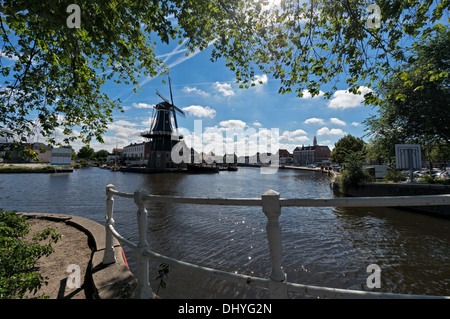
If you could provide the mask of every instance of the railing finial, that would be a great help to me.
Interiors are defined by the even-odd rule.
[[[147,215],[146,202],[145,198],[148,194],[148,191],[140,189],[134,193],[134,202],[138,207],[137,216],[139,239],[137,246],[136,253],[136,259],[138,283],[135,292],[136,296],[140,299],[148,299],[153,297],[153,292],[149,280],[149,268],[148,257],[144,256],[145,253],[148,249],[148,243],[146,238],[147,234]]]
[[[114,189],[114,185],[110,184],[106,186],[106,192],[107,198],[106,203],[107,209],[107,213],[105,217],[106,222],[105,225],[105,232],[106,236],[105,241],[105,249],[103,261],[103,264],[108,264],[115,263],[116,259],[114,251],[114,240],[113,235],[110,229],[110,226],[114,226],[113,212],[114,204],[114,200],[113,196],[110,191],[110,190]]]
[[[262,205],[263,211],[268,220],[266,227],[268,241],[272,268],[269,278],[271,279],[269,286],[270,293],[272,298],[287,298],[287,285],[286,287],[287,280],[286,275],[282,269],[281,256],[281,228],[278,219],[281,214],[280,195],[277,191],[269,190],[262,195]]]

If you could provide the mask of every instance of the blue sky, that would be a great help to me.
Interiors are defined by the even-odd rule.
[[[201,52],[196,52],[186,57],[186,49],[175,41],[171,45],[162,44],[156,47],[156,52],[165,62],[169,66],[174,104],[185,111],[186,117],[177,116],[179,132],[187,136],[194,131],[194,120],[201,120],[204,135],[211,129],[223,131],[227,128],[247,130],[253,128],[258,132],[265,129],[270,130],[275,128],[279,129],[279,146],[291,152],[297,146],[313,144],[313,137],[317,136],[318,143],[333,148],[335,142],[348,133],[361,138],[364,134],[363,121],[375,111],[362,104],[362,95],[354,95],[346,92],[345,79],[341,79],[342,84],[330,100],[319,97],[310,98],[306,95],[300,99],[293,93],[282,95],[277,93],[280,86],[279,81],[261,73],[256,75],[262,83],[248,89],[240,89],[235,82],[235,75],[225,67],[224,61],[210,62],[211,47]],[[154,105],[162,101],[156,94],[156,89],[169,100],[170,97],[167,75],[154,78],[141,78],[141,91],[136,94],[132,92],[132,87],[113,84],[105,86],[105,91],[113,98],[121,98],[125,112],[116,114],[105,137],[105,145],[94,142],[90,145],[96,150],[105,149],[109,151],[117,145],[122,147],[132,143],[143,142],[139,132],[149,129]],[[185,139],[189,146],[190,138]],[[323,91],[328,89],[324,86]]]

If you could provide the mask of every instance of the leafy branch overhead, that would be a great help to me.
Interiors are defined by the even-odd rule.
[[[102,91],[103,85],[110,81],[134,85],[138,90],[140,76],[156,76],[169,71],[155,53],[157,43],[178,39],[188,39],[186,45],[191,52],[213,45],[211,61],[224,60],[229,69],[234,72],[238,83],[245,87],[253,85],[256,71],[267,73],[280,80],[280,93],[295,92],[300,96],[305,88],[315,96],[324,84],[334,85],[325,95],[329,97],[336,88],[338,81],[342,76],[353,93],[362,85],[369,86],[388,74],[393,67],[408,60],[408,47],[444,27],[439,23],[448,13],[449,1],[385,0],[376,2],[380,8],[379,27],[370,27],[368,9],[371,2],[350,0],[330,1],[282,1],[278,3],[259,0],[216,0],[206,1],[188,0],[154,1],[150,0],[134,1],[76,1],[81,10],[81,28],[67,28],[67,8],[72,1],[1,0],[0,4],[1,66],[2,81],[0,85],[0,128],[3,134],[25,138],[31,134],[43,134],[51,143],[53,134],[58,127],[67,137],[66,142],[79,137],[87,144],[93,137],[100,141],[115,111],[121,110],[121,101],[110,97]],[[80,131],[80,137],[73,134],[75,127]]]
[[[365,121],[367,134],[381,141],[386,145],[391,145],[392,150],[395,143],[420,143],[426,145],[437,143],[448,143],[450,139],[450,107],[449,103],[450,99],[449,74],[450,70],[450,28],[422,43],[415,46],[408,63],[392,71],[393,76],[381,82],[378,88],[379,100],[374,103],[378,107],[376,116],[374,115]]]

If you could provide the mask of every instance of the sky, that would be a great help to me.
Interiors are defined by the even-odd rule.
[[[292,153],[296,146],[312,145],[315,135],[319,145],[326,145],[333,149],[334,145],[339,139],[348,134],[359,137],[365,134],[362,122],[375,112],[371,107],[363,105],[363,95],[355,95],[347,92],[348,87],[342,84],[329,100],[320,95],[313,98],[306,93],[301,99],[295,93],[279,94],[280,82],[263,73],[256,74],[256,78],[263,83],[247,89],[241,89],[235,80],[235,75],[225,65],[224,61],[210,62],[211,46],[202,52],[195,52],[186,57],[186,49],[175,41],[169,45],[163,44],[156,47],[156,54],[164,60],[170,71],[171,84],[174,104],[185,112],[185,117],[177,116],[179,133],[184,135],[187,146],[198,145],[191,135],[198,131],[200,122],[203,144],[208,143],[210,133],[215,135],[215,144],[222,134],[224,143],[234,143],[226,139],[226,129],[242,130],[248,134],[255,133],[259,134],[265,131],[278,130],[279,137],[278,141],[280,149],[286,149]],[[94,141],[90,145],[96,150],[104,149],[111,151],[116,145],[120,148],[130,144],[143,142],[140,132],[150,129],[152,115],[157,111],[152,107],[163,101],[156,93],[157,89],[166,99],[171,100],[167,75],[153,78],[142,78],[140,91],[135,94],[130,86],[113,84],[105,85],[105,91],[114,99],[119,98],[125,111],[114,115],[114,122],[110,124],[104,138],[104,145]],[[235,148],[239,154],[244,145],[235,139]],[[361,87],[362,94],[367,93],[367,88]],[[222,154],[217,148],[212,150],[217,154]],[[73,144],[75,150],[82,145]]]

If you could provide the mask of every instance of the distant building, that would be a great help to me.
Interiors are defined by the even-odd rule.
[[[114,163],[115,161],[119,162],[121,154],[122,154],[123,150],[122,148],[113,148],[112,153],[108,154],[107,158],[107,162],[110,163]]]
[[[52,153],[52,148],[44,143],[37,142],[31,144],[31,150],[35,152],[37,155],[38,161],[44,163],[48,163],[51,161]]]
[[[313,146],[308,146],[296,147],[293,152],[293,159],[295,165],[305,166],[311,164],[320,164],[324,161],[328,161],[330,156],[331,151],[328,146],[317,145],[317,140],[314,136]]]
[[[52,152],[52,148],[46,144],[38,142],[29,144],[24,143],[0,142],[0,156],[3,160],[3,162],[16,163],[31,163],[33,162],[50,163],[51,156]],[[36,153],[36,158],[32,156],[32,152]]]
[[[293,155],[289,153],[289,151],[285,149],[279,149],[276,155],[278,156],[279,160],[279,165],[291,165],[293,162]]]
[[[122,162],[126,164],[144,166],[147,164],[150,154],[150,144],[145,142],[140,143],[132,143],[129,145],[124,147],[121,153],[120,157]]]

